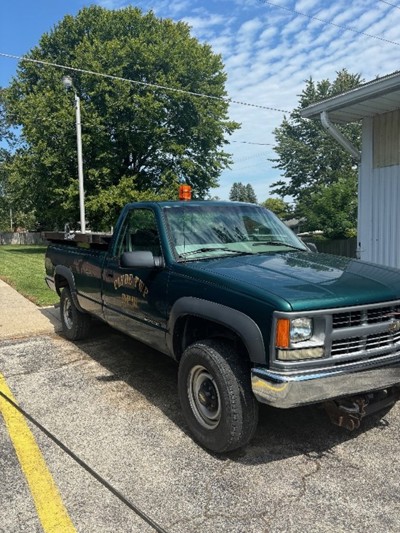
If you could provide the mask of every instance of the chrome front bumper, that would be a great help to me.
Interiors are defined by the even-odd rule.
[[[377,368],[368,367],[350,372],[343,370],[332,369],[308,374],[287,375],[271,371],[261,367],[252,368],[252,385],[253,393],[260,402],[279,408],[288,408],[322,402],[331,399],[385,389],[394,386],[400,386],[400,362],[389,366]]]

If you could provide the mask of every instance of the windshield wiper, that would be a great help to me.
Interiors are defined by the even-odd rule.
[[[251,242],[252,246],[272,245],[275,246],[284,246],[297,250],[301,251],[305,251],[304,249],[287,243],[282,241],[271,240],[269,241],[261,241]]]
[[[233,250],[229,248],[223,247],[204,247],[186,252],[179,254],[179,257],[183,258],[189,255],[193,255],[199,253],[215,251],[224,251],[236,254],[245,255],[246,255],[250,252],[246,252],[235,250]]]

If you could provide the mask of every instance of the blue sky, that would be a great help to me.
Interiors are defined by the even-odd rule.
[[[113,10],[132,4],[146,11],[151,9],[160,17],[186,21],[192,28],[192,34],[201,41],[210,43],[214,51],[222,55],[228,77],[227,90],[231,99],[289,111],[296,106],[305,81],[311,76],[317,81],[325,78],[334,79],[337,71],[346,68],[352,73],[359,73],[367,81],[400,69],[400,0],[264,0],[138,0],[134,2],[123,0],[100,0],[87,2],[83,0],[2,0],[0,7],[0,53],[23,55],[37,44],[41,35],[49,31],[67,14],[75,14],[83,7],[94,3]],[[230,139],[229,151],[233,154],[234,165],[222,174],[219,188],[211,192],[225,200],[234,181],[252,184],[259,201],[264,201],[269,195],[269,185],[280,178],[269,159],[275,157],[272,148],[274,141],[273,130],[280,124],[284,116],[282,112],[232,104],[230,108],[230,117],[243,125]],[[0,56],[0,86],[6,86],[16,69],[17,61]]]

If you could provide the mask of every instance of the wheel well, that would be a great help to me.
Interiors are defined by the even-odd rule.
[[[204,339],[218,338],[229,342],[237,352],[241,354],[246,358],[250,360],[249,354],[242,340],[238,334],[227,326],[202,318],[195,316],[185,315],[176,321],[174,329],[173,340],[174,356],[179,361],[185,349],[190,345],[197,341]]]
[[[68,286],[69,285],[67,280],[64,276],[57,274],[55,276],[55,285],[57,293],[60,297],[61,291],[61,289]]]

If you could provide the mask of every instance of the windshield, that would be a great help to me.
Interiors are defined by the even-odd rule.
[[[287,251],[293,249],[307,251],[306,247],[274,214],[259,206],[233,203],[221,205],[204,202],[204,205],[184,204],[177,206],[171,206],[163,207],[174,251],[179,259],[194,260],[224,256],[232,256],[244,254],[257,254],[275,251]]]

